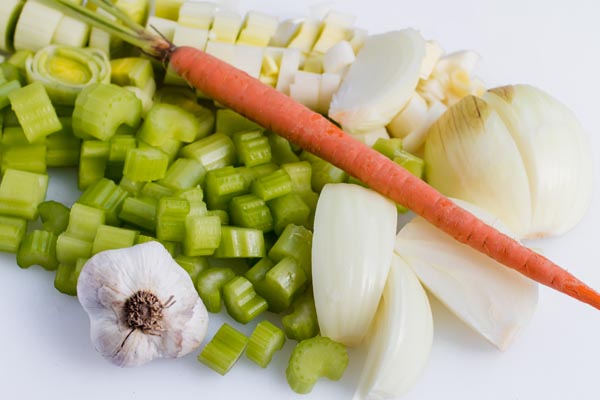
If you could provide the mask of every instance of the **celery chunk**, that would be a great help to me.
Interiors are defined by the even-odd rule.
[[[242,333],[225,323],[219,329],[212,339],[204,348],[198,356],[198,360],[217,372],[222,375],[226,374],[240,357],[244,351],[248,342],[248,338]]]
[[[45,199],[48,183],[48,176],[46,175],[11,169],[7,169],[0,185],[0,214],[8,216],[20,217],[30,220],[37,218],[38,212],[38,205]]]
[[[281,329],[280,329],[268,321],[265,320],[258,323],[251,335],[249,339],[245,354],[246,354],[247,358],[264,368],[270,363],[273,357],[274,353],[282,348],[285,342],[285,336]]]

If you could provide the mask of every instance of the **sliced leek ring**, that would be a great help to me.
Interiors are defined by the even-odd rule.
[[[15,50],[26,50],[37,51],[46,46],[50,45],[55,33],[64,15],[61,12],[51,7],[36,1],[27,1],[24,5],[17,23],[14,35],[14,46]]]
[[[13,39],[16,25],[21,11],[24,4],[22,0],[2,0],[0,3],[0,50],[11,52],[14,50],[13,45]]]

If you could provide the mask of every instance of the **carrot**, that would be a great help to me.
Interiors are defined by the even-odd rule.
[[[86,20],[141,47],[146,52],[160,59],[168,60],[175,71],[194,87],[215,100],[285,138],[291,142],[331,163],[364,182],[374,190],[408,208],[457,240],[536,281],[557,290],[600,310],[600,294],[555,263],[488,225],[444,196],[436,190],[397,164],[345,133],[326,118],[234,67],[202,51],[188,47],[176,47],[163,38],[150,34],[143,29],[126,20],[108,0],[99,0],[105,10],[113,12],[132,31],[123,35],[123,28],[108,20],[98,23],[100,17],[87,15]],[[68,4],[67,0],[55,0],[67,7],[76,10],[85,17],[84,9]]]

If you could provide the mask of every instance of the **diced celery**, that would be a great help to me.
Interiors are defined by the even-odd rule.
[[[156,217],[156,232],[158,240],[173,241],[183,241],[186,237],[186,218],[190,210],[190,205],[188,200],[180,198],[163,197],[158,201],[158,205]],[[196,255],[200,254],[192,254]]]
[[[127,197],[123,203],[119,214],[119,218],[124,221],[149,230],[154,231],[156,227],[156,220],[157,200],[152,198],[144,197],[139,197],[135,198],[131,197]]]
[[[129,247],[134,245],[136,237],[138,233],[136,231],[107,225],[100,225],[97,229],[96,235],[93,242],[92,250],[92,254],[96,254],[102,251]]]
[[[172,257],[175,257],[178,252],[178,243],[174,242],[164,241],[159,240],[154,237],[140,234],[136,236],[135,244],[145,243],[148,242],[155,241],[159,243],[169,252]]]
[[[93,242],[96,232],[99,226],[105,223],[105,213],[103,210],[78,203],[76,203],[71,207],[68,226],[66,232],[85,241]]]
[[[167,138],[163,144],[159,146],[152,146],[149,144],[139,140],[138,147],[141,148],[150,148],[157,149],[166,155],[170,163],[174,161],[178,155],[179,152],[182,146],[182,142],[178,140],[171,138]]]
[[[249,259],[243,258],[217,258],[213,256],[208,256],[207,258],[210,268],[229,268],[238,276],[243,276],[248,272],[249,268]]]
[[[135,57],[129,57],[111,60],[111,82],[121,86],[134,86],[140,88],[144,88],[153,77],[154,73],[153,72],[151,61],[145,58]]]
[[[162,199],[161,198],[175,195],[175,191],[167,186],[154,182],[146,182],[142,187],[139,193],[139,196],[152,198],[158,200]]]
[[[400,151],[392,160],[406,169],[414,175],[420,178],[424,177],[423,176],[424,168],[424,161],[420,158],[409,153],[405,151]]]
[[[265,176],[258,178],[252,182],[251,188],[252,192],[260,198],[266,201],[285,195],[291,192],[292,188],[292,184],[290,176],[283,170],[279,169]]]
[[[190,276],[192,282],[196,282],[198,277],[201,272],[207,270],[209,267],[207,259],[204,257],[195,257],[182,255],[178,255],[175,260]]]
[[[68,232],[64,232],[58,236],[56,247],[56,252],[57,258],[60,264],[71,265],[75,265],[75,264],[79,258],[89,258],[92,253],[92,246],[93,244],[91,240],[86,240],[71,233]]]
[[[63,126],[62,130],[46,137],[46,164],[50,167],[59,167],[74,166],[79,163],[80,155],[81,139],[77,138],[72,134],[70,118],[61,117],[60,119]]]
[[[245,324],[257,317],[258,315],[267,310],[268,305],[264,298],[263,298],[256,293],[250,281],[241,276],[238,276],[228,282],[223,287],[223,297],[228,314],[234,318],[238,322]]]
[[[275,264],[270,258],[264,257],[251,267],[244,275],[253,285],[257,291],[261,292],[261,288],[259,288],[264,282],[267,273]]]
[[[205,190],[207,206],[211,209],[220,209],[227,210],[230,200],[246,192],[248,188],[247,183],[242,174],[235,168],[228,166],[226,167],[210,171],[207,173],[205,181]]]
[[[198,360],[217,372],[224,376],[232,367],[242,354],[248,342],[248,338],[242,333],[236,330],[225,322],[219,329],[215,335],[207,345],[203,349],[199,355]]]
[[[73,296],[77,296],[77,283],[80,273],[88,259],[86,258],[78,258],[74,264],[60,264],[57,269],[54,284],[55,288],[61,293]]]
[[[301,226],[290,224],[285,228],[276,242],[270,250],[268,254],[269,258],[277,262],[282,260],[287,257],[291,257],[297,260],[299,264],[304,270],[308,279],[310,280],[311,274],[311,259],[312,237],[312,232]]]
[[[298,162],[281,164],[281,168],[290,176],[292,183],[292,193],[300,194],[313,191],[312,190],[311,182],[312,178],[312,167],[310,163],[306,161],[300,161]]]
[[[118,181],[122,179],[123,171],[126,155],[129,150],[137,147],[137,143],[135,137],[127,134],[116,134],[110,139],[109,148],[108,160],[105,172],[105,176],[115,181]]]
[[[265,256],[265,250],[263,232],[256,229],[243,228],[226,226],[221,226],[221,240],[219,246],[215,251],[214,256],[220,258],[261,258]]]
[[[119,186],[129,193],[129,194],[133,196],[137,196],[146,183],[142,182],[135,182],[125,177],[122,177],[119,183]]]
[[[292,305],[290,313],[282,317],[281,321],[286,335],[290,339],[299,341],[315,337],[319,332],[318,318],[317,317],[313,294],[312,290],[307,290],[297,298]]]
[[[0,83],[0,110],[6,107],[10,104],[9,95],[12,92],[21,88],[21,83],[17,80],[10,80],[12,81],[7,81]]]
[[[237,276],[230,268],[209,268],[200,272],[195,282],[196,289],[199,295],[209,312],[214,313],[220,312],[222,300],[222,289],[225,284]]]
[[[123,176],[124,176],[133,181],[151,181],[163,178],[165,175],[169,161],[167,155],[159,150],[152,148],[139,148],[135,149],[130,149],[127,153],[124,167]]]
[[[303,225],[307,224],[311,209],[306,205],[298,194],[292,193],[270,200],[267,204],[271,212],[273,219],[273,228],[276,234],[280,234],[286,226],[290,224]]]
[[[192,188],[204,182],[206,171],[200,162],[194,159],[180,158],[171,164],[163,178],[160,182],[162,184],[173,189],[187,189]]]
[[[229,109],[218,109],[216,117],[216,132],[228,135],[232,135],[233,133],[250,130],[263,130],[263,128],[257,124]]]
[[[124,201],[129,195],[129,193],[109,179],[105,178],[101,178],[85,189],[85,190],[77,201],[77,203],[83,204],[92,207],[97,208],[104,211],[106,223],[110,225],[118,225],[119,223],[118,215]]]
[[[319,196],[317,193],[310,191],[312,192],[306,192],[299,194],[303,201],[310,209],[310,213],[308,218],[305,224],[303,224],[306,228],[312,230],[313,228],[314,221],[316,209],[317,204]]]
[[[12,169],[37,173],[40,174],[45,174],[47,170],[46,160],[47,156],[47,146],[44,144],[27,144],[25,145],[19,145],[5,146],[2,150],[2,156],[1,169],[3,174],[7,169]]]
[[[265,320],[258,323],[251,335],[249,339],[245,354],[251,360],[263,368],[266,368],[271,361],[275,352],[281,349],[285,342],[285,336],[283,331],[268,321]]]
[[[190,204],[190,211],[188,215],[193,216],[205,216],[209,215],[206,204],[203,200],[203,190],[199,187],[195,187],[188,189],[182,190],[177,192],[176,196],[187,200]]]
[[[272,156],[273,161],[278,164],[291,163],[300,161],[299,157],[294,153],[290,144],[286,139],[278,135],[273,133],[269,133],[268,137],[271,148]]]
[[[62,126],[60,121],[44,87],[39,81],[13,91],[8,95],[12,108],[16,114],[20,124],[24,131],[25,135],[30,143],[37,142],[43,139],[50,134],[61,130]]]
[[[81,147],[78,180],[78,186],[80,190],[83,190],[96,181],[100,179],[104,176],[106,167],[108,161],[109,147],[109,143],[95,140],[83,140]]]
[[[286,257],[280,261],[274,266],[268,270],[262,283],[256,288],[258,293],[267,300],[269,306],[269,310],[275,312],[281,312],[287,309],[291,305],[295,298],[305,290],[308,280],[306,275],[303,269],[295,259],[291,257]]]
[[[215,216],[188,216],[185,220],[185,236],[183,242],[183,251],[186,256],[194,256],[209,255],[213,254],[220,245],[222,238],[222,227],[219,217]]]
[[[85,87],[77,97],[73,114],[73,131],[75,136],[85,139],[92,137],[102,140],[109,140],[116,132],[118,127],[123,124],[133,127],[139,126],[142,113],[142,103],[131,91],[116,85],[99,83]]]
[[[200,129],[200,124],[193,114],[180,107],[174,105],[163,103],[155,103],[147,114],[141,127],[138,133],[138,139],[153,146],[160,146],[169,138],[189,143],[195,140]]]
[[[181,149],[181,155],[187,158],[191,158],[199,161],[204,167],[208,171],[228,166],[234,164],[236,160],[235,147],[232,140],[227,136],[222,133],[216,133],[199,140],[186,146]]]
[[[372,148],[385,156],[390,159],[392,159],[400,155],[402,151],[403,146],[401,138],[390,138],[388,139],[380,138],[373,144]]]
[[[273,219],[270,211],[265,202],[255,195],[251,194],[234,197],[229,204],[229,211],[233,224],[241,227],[258,229],[264,232],[272,230],[273,226]]]
[[[0,215],[0,251],[5,252],[16,253],[27,229],[27,222],[25,219]]]
[[[223,225],[229,225],[229,215],[226,211],[222,210],[207,210],[205,215],[211,216],[215,216],[219,217],[222,226]]]
[[[304,151],[300,154],[300,159],[310,162],[312,167],[312,189],[319,194],[325,184],[330,183],[342,183],[347,180],[348,176],[344,171],[308,152]]]
[[[22,268],[28,268],[33,265],[39,265],[48,270],[55,270],[59,265],[56,254],[56,248],[57,236],[52,232],[41,230],[34,230],[24,236],[16,256],[17,264]]]
[[[44,201],[38,205],[38,212],[44,229],[57,235],[63,232],[67,229],[69,221],[70,209],[64,205],[58,202],[50,200],[51,201]]]
[[[46,175],[11,169],[7,169],[0,184],[0,214],[8,216],[20,217],[30,220],[37,218],[38,212],[37,207],[44,199],[46,194],[48,183],[48,176]]]
[[[337,343],[326,337],[317,336],[313,338],[304,340],[297,345],[292,352],[286,372],[287,380],[290,386],[296,393],[303,394],[311,392],[314,385],[318,379],[323,376],[333,380],[339,380],[343,375],[348,364],[348,356],[346,348],[341,344]]]

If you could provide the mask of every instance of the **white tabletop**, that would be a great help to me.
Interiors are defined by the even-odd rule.
[[[600,290],[600,266],[596,252],[599,242],[597,225],[600,221],[600,138],[597,127],[600,110],[600,4],[595,0],[515,0],[491,1],[471,0],[435,1],[350,0],[334,2],[336,9],[356,14],[358,26],[377,32],[414,26],[427,38],[435,39],[449,52],[462,49],[476,49],[483,58],[478,73],[489,86],[517,83],[529,83],[544,89],[572,108],[590,134],[595,159],[594,166],[596,189],[592,205],[584,220],[572,231],[560,238],[537,241],[530,244],[596,288]],[[37,267],[22,271],[15,265],[14,254],[0,254],[0,399],[70,399],[78,397],[89,399],[206,399],[210,398],[271,399],[294,398],[316,399],[351,398],[361,365],[361,355],[351,351],[351,365],[341,382],[320,381],[309,396],[297,396],[287,387],[284,370],[292,347],[289,342],[265,371],[243,358],[226,377],[221,377],[196,361],[197,352],[179,360],[161,360],[136,369],[120,369],[109,364],[94,351],[89,339],[88,319],[75,298],[59,294],[53,287],[53,275]],[[531,323],[510,349],[502,354],[433,300],[435,338],[430,361],[422,378],[404,399],[434,400],[449,399],[525,400],[530,399],[597,399],[600,395],[598,360],[600,356],[600,312],[546,288],[541,288],[538,309]],[[243,9],[255,9],[283,17],[304,16],[311,1],[240,1]],[[76,175],[68,171],[52,174],[49,197],[71,203],[75,197]],[[209,338],[225,318],[214,317],[209,332]],[[240,328],[250,334],[252,325]]]

